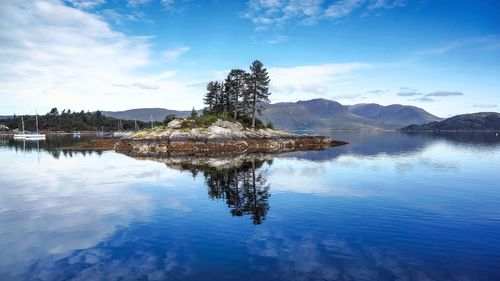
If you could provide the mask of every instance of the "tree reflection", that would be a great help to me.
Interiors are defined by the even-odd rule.
[[[243,160],[235,161],[231,164],[223,167],[215,167],[205,163],[194,162],[185,161],[179,165],[178,163],[174,165],[166,161],[167,166],[174,166],[181,169],[190,171],[195,178],[199,174],[203,174],[208,191],[209,198],[213,200],[223,200],[227,205],[232,215],[240,217],[247,215],[251,216],[252,222],[257,225],[264,221],[269,210],[270,186],[267,182],[267,175],[268,167],[272,164],[272,160],[260,160],[256,158],[248,158]]]
[[[53,136],[49,136],[44,140],[27,140],[23,139],[17,140],[9,136],[0,136],[0,146],[5,147],[18,153],[27,152],[31,153],[36,152],[43,152],[49,154],[56,159],[58,159],[62,156],[66,158],[71,158],[76,155],[91,156],[94,154],[102,155],[102,151],[84,150],[66,149],[63,147],[69,147],[75,144],[88,141],[94,138],[93,136],[85,136],[78,139],[73,138],[71,135]]]

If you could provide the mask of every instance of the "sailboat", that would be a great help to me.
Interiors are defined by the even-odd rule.
[[[14,135],[14,139],[18,139],[35,140],[43,140],[47,137],[46,136],[45,134],[40,134],[38,128],[38,116],[36,113],[36,133],[26,133],[24,126],[24,121],[23,116],[21,116],[22,126],[22,133],[20,134],[16,134]]]

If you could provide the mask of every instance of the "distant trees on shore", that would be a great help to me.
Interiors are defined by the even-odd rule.
[[[50,112],[44,115],[40,115],[38,118],[39,124],[39,130],[46,131],[64,131],[68,132],[75,131],[100,131],[135,130],[136,123],[138,128],[146,128],[149,124],[144,122],[131,120],[121,120],[103,115],[101,111],[89,112],[82,111],[78,112],[72,112],[70,109],[59,112],[57,108],[52,108]],[[11,129],[21,129],[21,116],[14,116],[14,117],[2,120],[0,122]],[[35,115],[23,115],[26,130],[31,131],[36,130],[35,125]]]
[[[243,123],[249,123],[252,128],[256,128],[256,122],[260,122],[256,116],[262,112],[262,102],[269,102],[270,93],[269,88],[270,79],[267,70],[259,60],[255,60],[249,67],[249,72],[241,69],[232,69],[229,73],[224,81],[210,81],[207,85],[207,91],[204,97],[204,102],[207,106],[204,111],[204,115],[225,115],[234,119],[244,121]]]

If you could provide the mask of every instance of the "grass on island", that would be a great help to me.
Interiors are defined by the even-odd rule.
[[[185,119],[182,119],[180,130],[188,130],[196,128],[207,128],[218,120],[233,122],[237,122],[241,124],[246,128],[251,128],[251,118],[247,117],[240,117],[236,119],[227,115],[227,113],[217,114],[218,115],[210,114],[206,114],[198,116],[191,116]],[[176,119],[181,119],[173,115],[168,115],[160,125],[156,125],[152,128],[145,129],[145,131],[156,132],[160,132],[165,130],[168,123]],[[274,129],[273,125],[269,122],[266,124],[260,120],[256,118],[256,129],[263,129],[265,128]]]

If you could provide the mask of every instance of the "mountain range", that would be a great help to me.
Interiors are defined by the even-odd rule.
[[[483,130],[500,131],[500,113],[492,112],[480,112],[478,113],[464,114],[451,117],[442,121],[436,122],[431,122],[426,124],[418,125],[411,125],[401,129],[404,131],[448,131],[467,130],[474,131]]]
[[[269,104],[263,104],[264,108],[263,114],[260,118],[266,122],[270,121],[276,128],[286,130],[343,129],[398,129],[413,124],[422,124],[444,120],[418,107],[398,104],[385,106],[373,103],[367,104],[343,105],[335,101],[324,99],[313,99],[304,101]],[[165,116],[171,114],[181,117],[185,117],[190,115],[191,111],[179,111],[160,108],[142,108],[123,111],[103,111],[104,115],[122,119],[134,119],[144,121],[150,121],[152,115],[154,121],[163,121]]]

